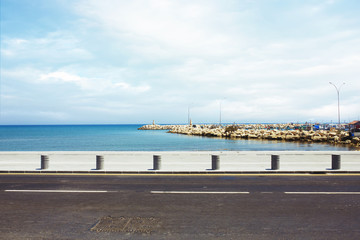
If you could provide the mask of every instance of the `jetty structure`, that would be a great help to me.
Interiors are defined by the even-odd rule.
[[[291,141],[310,142],[334,144],[344,144],[360,148],[360,138],[349,131],[332,128],[328,130],[315,130],[313,125],[286,123],[288,124],[238,124],[226,125],[224,126],[212,124],[192,125],[193,124],[185,125],[157,125],[154,121],[152,125],[145,125],[139,128],[139,130],[168,130],[169,133],[192,135],[196,136],[215,137],[235,139],[274,140]]]

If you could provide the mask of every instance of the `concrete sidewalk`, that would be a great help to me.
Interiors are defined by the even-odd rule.
[[[66,173],[324,173],[360,173],[360,152],[356,151],[335,151],[331,152],[309,151],[235,151],[211,152],[207,151],[201,152],[97,152],[0,152],[0,173],[16,173],[20,172],[29,173],[51,172]],[[332,169],[332,154],[336,154],[341,156],[340,165],[340,169],[336,170]],[[279,168],[276,170],[271,170],[271,155],[279,155]],[[153,155],[161,155],[160,170],[154,170],[153,159]],[[96,170],[96,155],[103,156],[103,168],[100,170]],[[49,159],[47,169],[41,169],[41,155],[46,155]],[[212,169],[212,155],[219,155],[218,170]]]

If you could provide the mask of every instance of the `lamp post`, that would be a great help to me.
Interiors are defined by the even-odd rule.
[[[221,126],[221,113],[222,103],[220,99],[220,107],[219,120],[219,126]]]
[[[331,82],[329,82],[330,84],[334,86],[337,92],[338,104],[338,125],[340,128],[340,106],[339,95],[341,87],[346,83],[344,82],[338,87],[334,84]]]
[[[219,126],[221,126],[221,122],[222,118],[221,120],[222,114],[222,100],[226,99],[227,98],[223,98],[221,99],[220,100],[220,106],[219,121]]]
[[[188,122],[189,126],[191,122],[190,113],[190,109],[193,103],[190,103],[188,106]]]
[[[190,126],[190,104],[188,107],[188,123]]]

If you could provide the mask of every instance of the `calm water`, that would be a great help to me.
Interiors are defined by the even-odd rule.
[[[0,126],[0,151],[218,151],[222,150],[241,151],[280,151],[284,150],[309,151],[319,151],[352,150],[346,147],[341,147],[323,144],[312,144],[271,141],[241,140],[233,140],[182,135],[166,133],[166,131],[141,131],[136,129],[142,125],[48,125],[44,126]]]

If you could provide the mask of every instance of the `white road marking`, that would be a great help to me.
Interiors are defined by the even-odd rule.
[[[344,194],[351,195],[356,194],[360,194],[360,192],[283,192],[286,194],[311,194],[316,195],[314,194],[323,195],[335,195],[339,194],[337,195]]]
[[[6,192],[20,192],[41,193],[104,193],[115,192],[117,191],[97,190],[3,190]],[[150,191],[150,193],[155,194],[250,194],[250,192],[234,192],[214,191]],[[306,195],[306,194],[313,195],[342,195],[340,194],[347,195],[360,195],[360,192],[284,192],[284,194],[293,194],[293,195],[297,194]],[[260,192],[263,194],[270,194],[274,192],[272,192]]]
[[[231,192],[213,191],[150,191],[150,193],[155,194],[250,194],[250,192]],[[325,194],[329,195],[333,194],[334,195],[346,194],[349,195],[360,194],[360,192],[282,192],[285,194],[301,194],[306,195],[304,194],[321,195],[325,195]],[[275,192],[261,192],[261,194],[272,194]]]
[[[106,193],[110,191],[101,190],[99,191],[87,190],[5,190],[5,192],[25,192],[42,193]]]
[[[152,194],[249,194],[249,192],[228,192],[210,191],[151,191]]]

